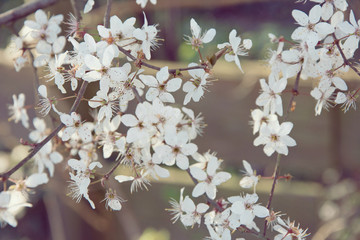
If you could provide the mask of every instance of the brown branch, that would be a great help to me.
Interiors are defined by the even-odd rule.
[[[135,61],[139,62],[138,65],[141,66],[145,66],[145,67],[159,71],[161,68],[148,63],[142,60],[140,60],[135,57],[127,50],[126,50],[122,47],[118,46],[119,50],[125,55],[132,60]],[[168,71],[169,73],[174,75],[178,73],[178,72],[191,70],[196,69],[204,69],[208,68],[210,63],[208,62],[206,63],[204,63],[204,64],[191,67],[182,68],[168,69]],[[225,48],[221,50],[220,50],[214,54],[214,55],[217,61],[226,51],[226,48]],[[216,64],[214,63],[209,66],[213,66]]]
[[[106,11],[105,10],[104,21],[104,26],[107,28],[111,27],[110,26],[110,11],[111,13],[112,0],[107,0]]]
[[[300,79],[301,73],[303,68],[301,65],[301,67],[296,77],[296,78],[292,91],[292,96],[289,103],[284,120],[285,121],[287,120],[293,104],[295,97],[299,95],[299,91],[298,91]]]
[[[276,163],[274,171],[274,181],[273,179],[272,187],[270,193],[268,202],[266,207],[270,212],[270,209],[273,197],[275,190],[275,188],[278,176],[279,176],[279,167],[281,158],[281,154],[279,152],[277,155]],[[268,221],[266,219],[265,222],[263,234],[264,238],[266,235],[267,225]]]
[[[59,124],[57,128],[52,131],[45,139],[38,143],[36,145],[32,150],[25,158],[12,168],[6,172],[1,174],[0,175],[1,180],[4,182],[15,172],[26,163],[39,151],[40,151],[43,146],[47,143],[54,137],[55,137],[60,130],[65,126],[62,122],[61,124]],[[74,102],[71,108],[70,113],[75,112],[78,107],[85,92],[88,83],[87,81],[83,81],[82,85]]]
[[[9,10],[4,13],[0,14],[0,25],[6,24],[12,22],[13,22],[21,18],[23,18],[35,12],[36,10],[45,8],[54,4],[59,1],[57,0],[39,0],[35,2],[31,2]]]

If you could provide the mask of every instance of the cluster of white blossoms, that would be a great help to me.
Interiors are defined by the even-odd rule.
[[[350,13],[350,23],[344,19],[344,13],[347,9],[347,1],[324,1],[312,0],[318,3],[311,8],[308,14],[298,10],[293,10],[292,15],[298,25],[291,36],[293,42],[287,41],[282,37],[278,38],[270,33],[271,42],[278,43],[277,51],[271,51],[269,62],[271,70],[268,80],[262,79],[260,81],[262,91],[256,100],[256,104],[261,108],[251,111],[254,125],[254,134],[259,132],[259,136],[254,141],[254,146],[264,145],[264,151],[269,157],[275,152],[286,155],[288,154],[288,148],[296,145],[295,140],[288,136],[294,124],[287,122],[279,123],[279,117],[286,115],[295,106],[289,106],[288,110],[283,110],[282,94],[286,89],[288,80],[296,77],[296,88],[287,91],[295,95],[299,94],[298,87],[300,79],[306,79],[310,78],[315,80],[315,88],[309,93],[317,101],[314,114],[319,115],[323,108],[327,110],[329,106],[337,104],[344,104],[344,111],[348,110],[351,106],[355,108],[355,103],[357,96],[357,91],[349,91],[346,82],[340,77],[349,70],[349,61],[358,47],[359,41],[359,27],[351,10]],[[285,43],[289,43],[290,48],[285,51]]]
[[[148,63],[151,58],[151,51],[158,48],[157,25],[149,25],[145,13],[143,27],[135,27],[136,19],[132,17],[123,21],[116,16],[110,17],[110,26],[97,25],[97,34],[78,34],[76,27],[80,24],[71,20],[73,27],[67,39],[72,45],[72,49],[64,52],[66,37],[57,35],[62,31],[59,26],[63,19],[62,14],[48,18],[44,11],[38,10],[35,14],[36,21],[25,20],[25,26],[31,28],[32,43],[19,36],[15,41],[22,53],[21,58],[15,61],[15,68],[19,69],[27,59],[23,52],[36,51],[38,55],[32,63],[35,67],[46,66],[49,72],[46,77],[53,82],[62,94],[70,94],[62,98],[48,97],[46,85],[39,85],[39,112],[44,116],[53,112],[53,118],[60,123],[56,141],[46,139],[51,132],[42,118],[33,118],[34,129],[30,133],[31,146],[35,148],[46,141],[43,147],[34,156],[34,171],[24,180],[13,180],[15,188],[0,193],[0,222],[16,226],[15,213],[12,202],[21,198],[12,196],[14,191],[24,193],[28,189],[48,182],[54,173],[55,165],[67,159],[70,178],[70,195],[78,202],[84,197],[94,209],[98,205],[91,200],[90,184],[100,182],[105,189],[105,207],[116,211],[121,210],[124,200],[105,182],[111,177],[119,183],[131,182],[131,192],[148,188],[151,180],[170,177],[169,167],[175,167],[188,172],[195,185],[190,195],[184,196],[185,189],[181,188],[180,201],[171,200],[174,223],[179,219],[185,227],[206,224],[211,239],[231,240],[233,231],[256,233],[260,231],[255,222],[256,219],[266,219],[267,224],[278,233],[275,239],[304,239],[308,234],[292,222],[282,220],[279,215],[258,203],[256,188],[260,178],[248,162],[244,160],[245,175],[240,182],[240,187],[253,189],[252,194],[241,193],[237,196],[225,197],[217,195],[219,185],[231,179],[231,174],[220,169],[222,160],[209,152],[200,154],[194,140],[200,135],[205,125],[200,114],[196,116],[192,110],[183,106],[191,101],[199,103],[212,76],[211,68],[222,55],[229,62],[233,62],[243,72],[239,57],[245,56],[252,45],[251,39],[241,39],[233,29],[229,35],[229,41],[218,45],[218,52],[204,59],[200,48],[214,40],[217,31],[213,28],[203,32],[195,19],[190,20],[191,35],[185,39],[199,55],[199,63],[191,63],[184,69],[159,68]],[[344,104],[346,110],[355,103],[357,91],[345,93],[348,89],[340,74],[349,70],[349,61],[358,46],[360,35],[359,24],[351,10],[349,23],[344,20],[344,11],[348,8],[345,1],[312,1],[317,3],[308,14],[298,10],[291,12],[298,25],[291,37],[295,41],[288,50],[284,50],[285,39],[270,35],[272,41],[279,44],[269,60],[271,73],[267,79],[260,79],[262,92],[255,101],[259,108],[252,111],[253,133],[258,135],[254,141],[254,146],[263,145],[265,154],[270,157],[274,152],[287,156],[288,148],[297,144],[289,135],[293,127],[291,122],[279,122],[285,111],[281,95],[286,90],[288,79],[296,78],[295,88],[291,91],[296,96],[300,78],[316,78],[317,84],[310,94],[317,100],[315,110],[317,115],[332,102]],[[70,98],[85,101],[92,111],[92,119],[83,117],[74,109],[69,114],[58,111],[55,106],[62,101]],[[10,120],[21,121],[24,126],[30,129],[24,93],[14,97],[14,104],[9,107],[11,115]],[[98,90],[86,100],[81,92],[88,83]],[[130,170],[128,175],[111,176],[120,165]],[[182,101],[176,100],[173,93],[181,90],[185,95]],[[143,66],[157,70],[155,76],[144,73]],[[89,0],[83,12],[89,12],[94,4],[94,0]],[[32,206],[24,200],[17,207],[27,207]],[[129,104],[135,105],[135,112],[131,113],[128,109]],[[136,1],[144,8],[147,1]],[[114,159],[111,166],[104,159]],[[99,147],[102,152],[102,158],[97,154]],[[99,169],[104,171],[109,170],[106,174],[99,173]],[[183,77],[186,71],[190,77]],[[67,151],[58,150],[59,146]],[[32,44],[34,49],[28,48]]]

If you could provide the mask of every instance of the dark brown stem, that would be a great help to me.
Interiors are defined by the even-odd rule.
[[[6,172],[1,174],[0,175],[1,180],[5,182],[10,176],[26,163],[47,143],[54,137],[55,137],[60,130],[65,126],[62,122],[61,124],[59,124],[57,128],[52,131],[45,139],[38,143],[36,145],[28,155],[16,165],[12,168]],[[83,81],[82,85],[74,102],[71,108],[70,113],[75,112],[78,107],[84,94],[88,84],[88,82],[84,81]]]
[[[204,69],[208,68],[208,63],[204,63],[204,64],[191,67],[181,68],[170,69],[167,71],[171,74],[177,74],[178,72],[191,70],[196,69]],[[121,52],[132,60],[135,61],[139,61],[137,58],[132,55],[131,54],[128,50],[126,50],[122,47],[118,47]],[[142,60],[141,61],[139,65],[142,66],[159,71],[161,68],[148,63]],[[226,52],[226,48],[225,48],[221,50],[220,50],[213,55],[215,55],[217,60]]]
[[[112,0],[107,0],[106,11],[104,17],[104,26],[107,28],[111,27],[110,26],[110,14],[111,10]]]
[[[104,180],[108,180],[111,175],[121,163],[121,159],[119,159],[115,165],[114,165],[110,171],[106,173],[103,177]]]
[[[35,12],[36,10],[45,8],[54,4],[59,1],[57,0],[39,0],[35,2],[30,2],[26,4],[24,4],[20,6],[9,10],[4,13],[0,14],[0,25],[6,24],[12,22],[13,22],[19,19],[27,16]]]
[[[292,91],[292,95],[287,109],[286,114],[284,118],[284,122],[285,121],[287,120],[293,104],[295,97],[299,95],[299,89],[298,91],[299,86],[300,78],[302,70],[302,65],[301,67],[296,77],[296,78]]]
[[[274,179],[272,185],[272,187],[270,193],[268,202],[266,207],[270,212],[270,209],[274,193],[277,180],[277,179],[279,175],[279,167],[281,158],[281,154],[278,153],[277,156],[276,163],[274,171]],[[268,221],[266,219],[265,221],[264,229],[263,234],[263,236],[266,236],[267,225]]]

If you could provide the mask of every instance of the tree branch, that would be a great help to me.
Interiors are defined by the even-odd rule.
[[[107,0],[106,11],[105,10],[104,21],[104,26],[107,28],[111,27],[110,26],[110,11],[111,13],[112,0]]]
[[[210,63],[209,62],[204,64],[191,67],[182,68],[168,69],[168,72],[171,74],[175,74],[178,72],[191,70],[196,69],[207,69]],[[125,55],[129,58],[134,61],[139,61],[139,59],[138,59],[132,55],[131,54],[128,50],[126,50],[122,47],[118,46],[118,49]],[[141,59],[138,65],[143,66],[159,71],[161,68],[148,63],[143,61]],[[226,49],[222,49],[217,52],[214,55],[217,61],[226,51]],[[216,61],[210,65],[213,66],[215,65]]]
[[[39,0],[35,2],[31,2],[9,10],[4,13],[0,14],[0,25],[1,25],[16,21],[21,18],[23,18],[35,12],[36,10],[45,8],[54,4],[59,1],[57,0]]]
[[[21,167],[26,163],[39,151],[40,151],[43,146],[47,143],[54,137],[55,137],[60,130],[65,126],[62,122],[61,124],[59,124],[57,128],[52,131],[45,139],[38,143],[36,145],[28,155],[21,161],[7,172],[0,174],[0,177],[3,182],[7,181],[8,178]],[[87,81],[83,81],[82,85],[74,102],[71,108],[70,113],[75,112],[78,107],[85,92],[88,83]]]

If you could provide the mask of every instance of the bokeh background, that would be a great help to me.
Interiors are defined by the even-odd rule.
[[[253,46],[248,57],[241,58],[244,75],[239,71],[235,64],[219,61],[213,71],[218,80],[209,87],[202,101],[188,105],[197,113],[201,111],[207,125],[204,134],[195,140],[200,152],[215,151],[218,157],[224,159],[223,167],[234,174],[233,179],[219,189],[219,195],[226,196],[237,195],[244,190],[237,185],[241,176],[242,160],[246,159],[258,173],[264,176],[272,176],[276,157],[266,157],[261,147],[254,147],[252,143],[254,138],[250,124],[250,110],[256,108],[255,101],[260,89],[259,78],[266,78],[269,71],[265,61],[269,55],[269,48],[276,49],[269,41],[268,32],[288,38],[296,27],[290,13],[294,8],[308,12],[313,4],[297,4],[291,0],[180,0],[158,0],[156,7],[150,4],[143,10],[132,0],[114,1],[111,14],[123,19],[133,16],[137,17],[137,27],[142,26],[144,10],[150,24],[159,23],[159,37],[165,40],[160,47],[152,56],[154,65],[175,67],[185,66],[192,61],[197,61],[197,56],[184,41],[184,35],[190,35],[190,18],[194,18],[203,29],[215,28],[217,32],[215,39],[202,50],[204,55],[216,52],[216,44],[228,41],[228,33],[234,28],[244,38],[252,38]],[[276,189],[272,206],[275,211],[281,211],[312,233],[307,239],[360,239],[360,198],[359,191],[360,169],[360,129],[358,125],[360,114],[352,109],[345,114],[337,107],[322,112],[321,116],[315,116],[314,108],[316,103],[309,93],[315,82],[309,80],[300,82],[300,94],[296,99],[296,109],[288,118],[295,124],[291,135],[297,142],[297,146],[290,149],[288,156],[282,158],[281,175],[290,174],[294,177],[290,182],[280,181]],[[31,197],[33,208],[28,209],[20,219],[16,230],[8,226],[0,230],[0,239],[121,239],[162,240],[201,239],[208,234],[204,226],[185,229],[180,222],[170,223],[171,215],[164,209],[170,207],[168,202],[170,198],[178,199],[181,186],[186,185],[186,195],[191,195],[192,183],[186,174],[173,170],[173,178],[159,182],[153,181],[150,190],[130,194],[128,184],[114,184],[114,188],[126,201],[121,212],[107,212],[100,202],[103,198],[104,192],[100,185],[92,186],[89,195],[97,205],[97,210],[91,210],[88,203],[83,200],[78,204],[66,195],[68,176],[65,162],[56,167],[56,176],[45,186],[39,187]],[[6,48],[10,41],[11,31],[3,26],[0,30],[0,80],[0,171],[4,171],[26,156],[27,147],[19,146],[19,138],[27,140],[28,132],[21,126],[8,121],[8,104],[12,104],[12,94],[26,93],[26,104],[34,104],[33,69],[28,66],[17,73],[12,65],[11,56]],[[95,33],[97,24],[102,24],[105,7],[105,0],[96,0],[94,10],[82,20],[90,32]],[[70,1],[64,0],[46,9],[53,15],[62,13],[66,16],[71,9]],[[258,187],[261,202],[266,205],[272,182],[263,178]],[[0,12],[4,12],[24,2],[17,0],[0,0]],[[344,75],[350,89],[357,89],[360,84],[359,77],[353,74]],[[348,1],[356,16],[360,19],[360,4],[358,0]],[[24,19],[19,19],[13,27],[18,30],[22,27]],[[291,95],[285,93],[282,99],[286,107]],[[184,95],[178,93],[177,100],[182,101]],[[36,115],[36,111],[28,111],[31,118]],[[247,239],[255,239],[249,235],[242,235]],[[262,229],[264,222],[258,222],[258,226]],[[16,176],[21,177],[23,173],[18,172]],[[293,80],[289,80],[289,90]],[[39,69],[40,76],[44,69]]]

